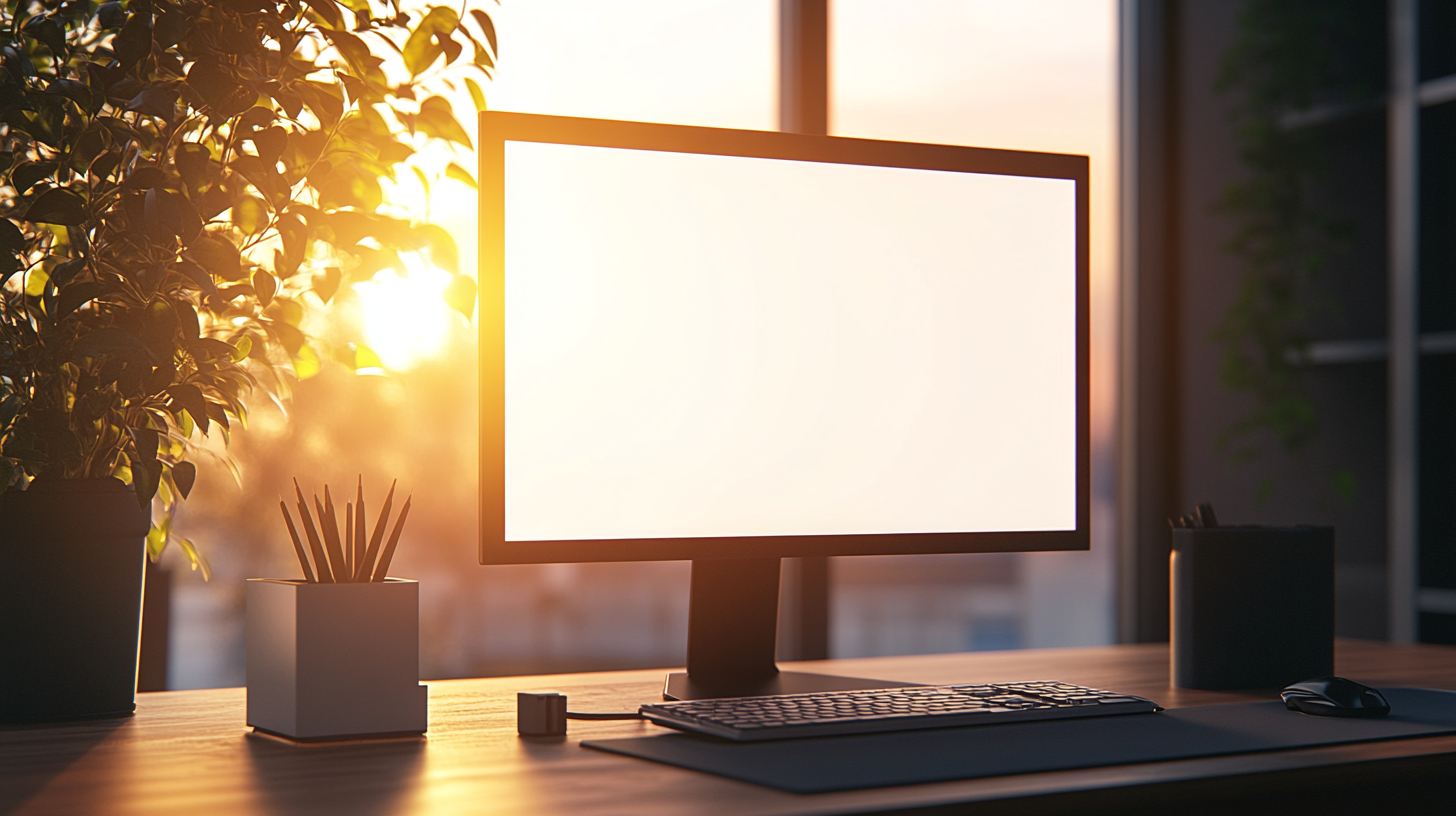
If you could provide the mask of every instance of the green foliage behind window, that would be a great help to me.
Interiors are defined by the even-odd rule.
[[[1350,225],[1331,215],[1328,207],[1330,168],[1322,122],[1377,107],[1383,73],[1383,3],[1366,0],[1246,0],[1240,15],[1237,39],[1224,57],[1218,88],[1230,96],[1234,146],[1247,175],[1227,187],[1218,209],[1233,220],[1234,233],[1226,248],[1244,264],[1235,299],[1212,336],[1221,349],[1220,378],[1225,386],[1252,396],[1251,410],[1222,433],[1218,445],[1237,463],[1257,456],[1261,436],[1269,436],[1289,454],[1303,450],[1319,433],[1316,411],[1302,381],[1303,357],[1310,342],[1310,319],[1321,305],[1316,286],[1331,259],[1347,245]]]

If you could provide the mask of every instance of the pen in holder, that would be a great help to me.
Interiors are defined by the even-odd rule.
[[[384,538],[394,494],[392,486],[371,535],[367,529],[361,481],[354,503],[346,504],[344,528],[341,532],[332,498],[326,486],[323,501],[314,498],[317,526],[295,482],[298,512],[305,538],[301,538],[284,502],[282,510],[304,579],[250,579],[247,584],[246,623],[247,724],[259,731],[300,741],[419,735],[427,728],[427,687],[418,683],[418,582],[386,576],[410,507],[407,499],[388,537]]]
[[[1210,689],[1274,688],[1333,673],[1334,603],[1334,530],[1330,527],[1253,527],[1175,526],[1172,532],[1171,581],[1172,685],[1185,688]]]

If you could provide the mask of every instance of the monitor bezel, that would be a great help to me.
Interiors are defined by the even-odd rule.
[[[772,132],[552,116],[506,112],[482,112],[479,123],[479,150],[480,526],[479,560],[483,564],[592,562],[1090,550],[1089,224],[1088,161],[1086,156]],[[509,141],[617,148],[1065,179],[1075,181],[1076,229],[1076,526],[1074,530],[765,536],[529,541],[505,541],[505,402],[504,151]]]

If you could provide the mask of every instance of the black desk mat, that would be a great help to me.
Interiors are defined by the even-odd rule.
[[[1381,689],[1393,707],[1390,717],[1374,720],[1315,717],[1286,710],[1282,702],[1241,703],[1178,709],[1152,714],[751,743],[737,743],[682,732],[647,737],[583,741],[584,747],[665,763],[797,793],[815,793],[1247,753],[1456,733],[1456,692],[1410,688]]]

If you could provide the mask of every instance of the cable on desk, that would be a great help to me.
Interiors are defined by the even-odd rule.
[[[585,720],[620,720],[643,719],[643,715],[639,712],[576,712],[568,711],[564,714],[566,719]]]

